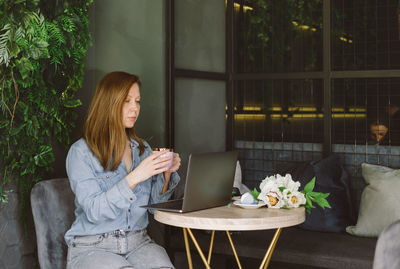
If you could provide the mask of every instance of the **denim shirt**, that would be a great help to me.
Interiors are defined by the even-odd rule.
[[[86,141],[82,138],[73,144],[68,153],[66,161],[66,168],[71,188],[75,195],[75,216],[76,218],[71,227],[65,234],[65,239],[68,246],[75,235],[90,235],[111,232],[117,230],[131,231],[145,229],[148,224],[148,210],[139,206],[155,203],[167,201],[171,196],[174,189],[180,180],[179,176],[176,172],[172,173],[167,192],[161,194],[164,183],[164,178],[163,173],[158,174],[139,184],[131,191],[126,180],[127,170],[122,160],[117,169],[113,171],[105,171],[99,161],[94,155],[87,145]],[[143,154],[139,157],[139,143],[131,138],[132,160],[132,166],[129,170],[131,171],[137,167],[140,162],[152,153],[151,147],[144,141],[145,149]]]

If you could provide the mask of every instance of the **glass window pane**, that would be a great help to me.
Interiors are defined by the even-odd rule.
[[[303,142],[322,143],[323,139],[323,100],[322,81],[309,79],[307,80],[284,80],[262,81],[240,81],[236,83],[234,94],[235,98],[235,136],[237,140],[254,141],[293,142]]]
[[[185,179],[188,158],[190,153],[212,152],[225,151],[226,123],[226,82],[192,79],[177,79],[175,83],[175,150],[180,154],[182,161],[180,172],[182,179]],[[183,187],[178,189],[183,191]],[[178,193],[177,196],[182,195]]]
[[[225,72],[225,1],[217,0],[180,0],[175,2],[175,62],[176,68],[197,70],[200,71]]]
[[[299,1],[281,0],[277,1],[269,0],[262,1],[246,0],[238,0],[234,2],[235,9],[234,17],[235,51],[235,70],[238,72],[283,72],[306,71],[314,71],[322,69],[322,1],[317,0],[307,1]]]
[[[234,95],[235,127],[235,149],[239,151],[239,160],[242,168],[243,180],[250,188],[259,187],[259,183],[265,176],[274,174],[282,168],[294,163],[322,159],[323,127],[323,99],[322,80],[306,80],[289,80],[239,81],[235,84]]]
[[[379,69],[400,69],[400,50],[399,5],[398,1],[391,0],[379,1],[372,0],[354,1],[332,0],[332,29],[331,33],[332,43],[332,65],[334,70],[356,70]]]
[[[398,90],[400,86],[400,79],[396,78],[390,79],[337,79],[333,81],[332,104],[337,110],[333,115],[333,142],[339,144],[346,144],[373,145],[377,144],[384,145],[400,145],[400,91]]]

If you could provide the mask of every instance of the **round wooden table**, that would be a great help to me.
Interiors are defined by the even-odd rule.
[[[267,268],[277,241],[281,232],[282,228],[296,225],[305,221],[305,210],[303,207],[290,209],[273,209],[264,207],[256,209],[245,209],[229,204],[230,205],[185,213],[177,213],[162,211],[155,211],[155,219],[160,222],[169,225],[183,228],[186,250],[190,269],[193,268],[191,260],[189,245],[187,234],[191,237],[206,267],[210,269],[210,263],[215,230],[225,230],[229,240],[239,268],[242,268],[232,240],[229,231],[247,231],[271,229],[277,229],[260,266],[259,269]],[[211,236],[210,247],[207,261],[191,230],[190,229],[212,230]]]

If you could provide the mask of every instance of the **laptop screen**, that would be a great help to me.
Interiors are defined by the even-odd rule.
[[[189,159],[183,205],[183,210],[184,212],[208,208],[220,206],[228,204],[231,200],[232,190],[238,154],[234,151],[230,151],[228,152],[220,152],[197,154],[190,154]]]

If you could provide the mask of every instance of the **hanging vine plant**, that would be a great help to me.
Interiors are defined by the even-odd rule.
[[[82,103],[74,97],[77,89],[81,88],[84,71],[84,60],[91,41],[89,30],[88,10],[90,3],[94,0],[0,0],[0,157],[0,203],[7,202],[7,192],[13,191],[5,187],[11,182],[17,183],[23,214],[29,203],[29,195],[33,184],[43,179],[50,170],[54,161],[53,148],[58,142],[67,147],[70,143],[70,132],[73,127],[76,116],[75,108]]]

